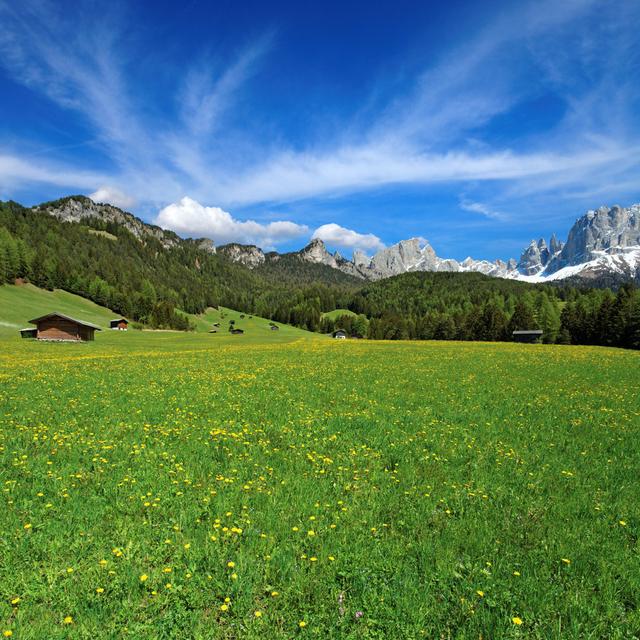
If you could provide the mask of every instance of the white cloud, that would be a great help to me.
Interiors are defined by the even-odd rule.
[[[321,226],[316,229],[312,237],[314,239],[320,239],[331,245],[351,249],[359,249],[365,251],[376,251],[381,249],[385,246],[379,238],[372,234],[362,234],[334,223],[329,223]]]
[[[488,218],[498,220],[504,220],[508,217],[500,212],[495,210],[483,203],[471,201],[465,198],[460,201],[460,206],[463,210],[475,213],[478,213]]]
[[[640,93],[635,77],[636,32],[632,29],[640,16],[639,3],[603,3],[599,0],[532,0],[490,17],[469,39],[429,60],[409,91],[384,99],[379,110],[356,114],[335,132],[330,109],[327,128],[311,129],[308,144],[287,142],[287,123],[270,116],[272,126],[251,128],[246,118],[238,128],[236,107],[248,104],[243,91],[270,49],[272,37],[268,34],[223,60],[212,56],[185,67],[184,77],[176,77],[176,91],[165,96],[175,113],[165,104],[148,105],[147,85],[129,72],[138,53],[129,36],[127,16],[113,7],[99,20],[70,21],[61,4],[44,0],[0,1],[0,66],[16,81],[48,97],[63,109],[80,113],[113,170],[96,176],[82,169],[84,162],[64,167],[51,151],[34,166],[32,156],[0,156],[0,189],[8,194],[27,183],[40,182],[88,192],[103,184],[134,194],[140,203],[176,202],[185,192],[202,202],[216,202],[225,207],[268,202],[274,203],[370,190],[390,185],[484,182],[487,200],[507,202],[515,220],[518,205],[535,197],[579,197],[605,182],[615,194],[636,193],[640,151],[640,130],[636,116]],[[566,116],[539,133],[495,140],[482,127],[521,102],[552,92],[566,106]],[[251,238],[255,241],[298,235],[299,225],[283,221],[281,229],[249,221],[245,223],[231,219],[223,224],[222,238]],[[471,211],[486,216],[500,214],[480,202],[468,202]],[[212,222],[200,216],[193,224],[206,227],[198,233],[210,233]],[[600,28],[593,30],[589,20],[597,14]]]
[[[101,175],[90,171],[77,170],[72,167],[49,162],[41,162],[35,163],[32,158],[22,158],[12,154],[0,154],[0,187],[5,189],[31,183],[41,183],[70,188],[76,188],[87,189],[91,188],[105,178]]]
[[[135,198],[112,186],[102,186],[96,191],[90,194],[89,196],[94,202],[101,203],[107,203],[125,210],[133,207],[136,203]]]
[[[154,222],[158,225],[184,235],[209,237],[218,245],[233,242],[237,242],[245,244],[255,244],[263,248],[270,248],[287,241],[307,234],[309,230],[307,226],[288,221],[276,221],[264,224],[252,220],[240,221],[233,218],[230,213],[218,207],[207,207],[188,197],[183,197],[179,202],[168,205],[160,211]]]

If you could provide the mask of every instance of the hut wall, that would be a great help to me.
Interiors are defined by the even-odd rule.
[[[80,327],[76,324],[63,318],[51,318],[39,322],[37,326],[38,331],[37,335],[38,339],[53,340],[81,340],[79,332]]]
[[[94,340],[94,330],[93,328],[80,325],[78,328],[80,337],[80,339],[86,341],[90,341]]]

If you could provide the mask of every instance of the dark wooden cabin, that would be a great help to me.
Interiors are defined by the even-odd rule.
[[[128,330],[128,325],[129,323],[127,319],[123,318],[119,318],[110,321],[110,328],[114,330],[121,330],[125,331]]]
[[[275,325],[270,325],[270,330],[273,331],[278,331],[279,329],[279,327]]]
[[[37,328],[25,328],[20,330],[21,338],[25,339],[28,338],[36,338],[37,336]]]
[[[94,334],[96,330],[101,331],[100,327],[83,321],[78,320],[57,312],[54,312],[29,321],[32,324],[36,324],[36,338],[40,340],[63,341],[90,341],[94,340]]]
[[[526,343],[538,343],[542,341],[543,330],[517,330],[513,332],[513,338],[515,342]]]
[[[245,333],[244,332],[244,330],[237,328],[233,328],[235,329],[231,329],[230,333],[233,334],[237,335]]]

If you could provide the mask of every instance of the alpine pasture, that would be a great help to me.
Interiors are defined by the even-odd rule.
[[[2,286],[0,314],[0,632],[15,638],[234,638],[634,638],[640,631],[639,491],[640,361],[638,353],[606,348],[478,343],[337,341],[286,327],[271,333],[266,320],[211,310],[198,320],[198,332],[100,332],[90,344],[52,344],[21,340],[16,331],[39,312],[44,292]],[[85,318],[106,326],[110,311],[92,307]],[[227,333],[229,318],[246,331],[241,337]],[[218,334],[205,333],[214,321],[222,325]],[[73,296],[59,311],[73,312]]]

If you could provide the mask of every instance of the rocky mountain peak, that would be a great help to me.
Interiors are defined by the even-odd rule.
[[[325,264],[329,266],[336,267],[337,265],[335,258],[326,248],[324,241],[318,238],[313,238],[310,243],[299,252],[300,257],[304,260],[315,263]]]
[[[92,218],[107,222],[115,223],[125,228],[142,242],[147,238],[154,238],[160,242],[164,248],[169,248],[175,246],[180,242],[179,236],[171,231],[164,230],[157,226],[148,224],[129,213],[109,204],[102,204],[96,203],[86,196],[72,196],[55,201],[46,203],[33,207],[33,211],[42,211],[63,221],[70,222],[85,222]]]
[[[265,262],[265,254],[260,248],[254,245],[245,245],[238,243],[231,243],[219,247],[218,252],[224,255],[234,262],[242,264],[250,268],[255,268]]]
[[[640,205],[636,204],[626,208],[616,205],[610,207],[603,206],[595,210],[591,210],[577,220],[570,231],[565,245],[550,266],[550,272],[556,271],[564,267],[589,262],[605,254],[613,255],[622,254],[633,248],[640,246]]]

